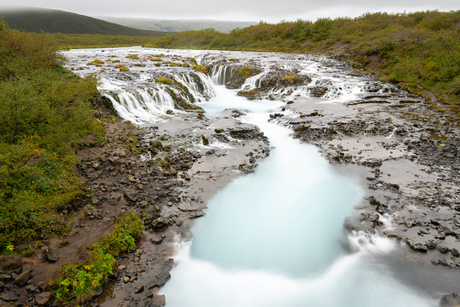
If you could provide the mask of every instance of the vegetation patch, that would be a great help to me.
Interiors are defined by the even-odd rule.
[[[128,70],[130,69],[125,66],[121,64],[119,64],[114,67],[117,68],[121,71],[130,71]]]
[[[239,71],[240,75],[245,79],[247,78],[254,73],[254,69],[250,67],[242,67]]]
[[[174,83],[173,80],[165,77],[159,77],[156,81],[156,82],[160,83],[169,84],[167,85],[172,85]]]
[[[127,56],[124,58],[135,59],[140,59],[138,55],[136,54],[132,54]]]
[[[65,234],[68,230],[63,211],[67,211],[69,202],[82,193],[81,188],[82,182],[76,171],[77,158],[71,144],[85,135],[95,133],[102,136],[105,132],[104,125],[96,122],[92,115],[91,99],[97,94],[96,81],[92,76],[82,79],[61,66],[64,60],[60,54],[56,52],[57,47],[47,34],[27,33],[9,29],[4,23],[0,21],[0,195],[0,252],[7,253],[19,242],[45,238],[49,236]]]
[[[203,65],[194,65],[193,68],[194,69],[198,71],[203,72],[205,74],[207,74],[208,73],[207,68]]]
[[[63,302],[68,302],[74,299],[80,304],[91,298],[94,293],[109,281],[109,277],[113,274],[116,262],[115,256],[135,250],[135,241],[140,235],[145,228],[139,217],[133,212],[127,212],[123,217],[119,217],[116,222],[115,228],[111,234],[105,237],[99,242],[90,247],[90,259],[85,262],[78,262],[64,266],[61,270],[62,276],[51,285],[56,288],[56,295],[59,300]]]

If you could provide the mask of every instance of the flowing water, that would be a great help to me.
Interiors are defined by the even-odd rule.
[[[274,148],[268,158],[261,162],[254,173],[240,177],[226,186],[208,204],[209,212],[192,227],[193,240],[185,242],[178,237],[176,261],[179,265],[171,271],[172,279],[159,291],[167,297],[167,307],[246,307],[294,306],[362,307],[437,306],[436,301],[408,282],[385,259],[400,248],[395,241],[374,235],[360,233],[344,234],[343,227],[345,218],[353,214],[354,207],[363,199],[365,193],[357,178],[339,173],[319,154],[316,148],[291,138],[290,129],[268,122],[270,112],[279,112],[283,102],[263,100],[250,101],[223,87],[233,74],[233,64],[214,66],[210,77],[194,72],[193,76],[175,68],[162,68],[162,73],[168,73],[187,88],[190,94],[182,99],[199,104],[204,108],[208,117],[217,117],[227,108],[241,109],[248,113],[241,120],[259,126]],[[175,108],[171,90],[164,84],[150,83],[159,71],[147,60],[142,69],[132,66],[128,81],[120,80],[118,71],[108,69],[99,72],[103,82],[100,89],[111,101],[121,117],[138,125],[145,125],[177,118],[186,113]],[[317,59],[306,56],[285,57],[278,55],[259,54],[255,58],[261,59],[262,72],[246,80],[242,88],[247,90],[255,88],[277,66],[309,75],[313,79],[310,85],[293,89],[281,88],[273,90],[271,94],[284,96],[288,100],[298,97],[311,98],[312,87],[327,83],[329,88],[323,97],[314,103],[343,103],[357,98],[366,91],[369,82],[346,76],[330,65],[324,65]],[[91,57],[103,58],[108,52],[123,57],[134,52],[141,54],[159,51],[139,48],[135,49],[90,50],[71,51],[67,54],[76,64]],[[205,54],[201,51],[160,50],[172,58],[176,52],[183,56],[195,56],[198,63],[208,63],[219,57],[219,53]],[[381,91],[391,91],[391,85],[381,85]],[[87,76],[94,68],[86,68],[80,73]],[[237,56],[243,53],[234,53],[230,56]],[[196,78],[201,80],[199,85],[195,82]]]
[[[344,218],[352,214],[353,207],[365,196],[357,181],[352,178],[338,174],[313,146],[301,144],[289,136],[290,130],[267,122],[269,112],[274,110],[276,103],[267,101],[244,101],[229,90],[217,88],[217,97],[202,105],[209,114],[218,115],[220,110],[235,107],[247,110],[249,115],[243,117],[244,121],[259,126],[275,148],[267,159],[260,164],[255,173],[239,178],[220,191],[209,203],[209,213],[193,227],[193,242],[179,243],[176,260],[179,264],[172,272],[172,278],[160,292],[166,294],[168,306],[176,307],[183,306],[252,306],[351,306],[395,307],[400,306],[436,306],[435,302],[425,297],[418,291],[409,288],[395,278],[385,265],[378,264],[379,256],[392,252],[396,247],[395,243],[387,239],[356,234],[347,238],[342,231]],[[341,246],[344,239],[355,253],[348,255]]]

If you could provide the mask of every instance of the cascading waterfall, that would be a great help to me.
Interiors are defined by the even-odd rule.
[[[166,294],[169,307],[184,306],[197,307],[215,306],[262,307],[279,306],[341,307],[370,306],[375,307],[436,306],[436,301],[398,280],[386,266],[379,264],[379,260],[396,249],[396,244],[389,239],[362,233],[353,233],[345,238],[354,254],[346,255],[341,247],[343,220],[352,213],[353,208],[363,196],[362,191],[354,180],[335,173],[314,147],[298,143],[289,136],[290,130],[267,122],[268,113],[275,110],[273,102],[265,101],[243,101],[233,93],[223,88],[217,91],[217,97],[202,105],[210,116],[218,116],[221,110],[234,107],[250,111],[242,120],[258,125],[276,148],[266,160],[260,163],[256,173],[237,179],[222,190],[210,201],[208,215],[197,223],[192,230],[194,235],[192,242],[178,243],[177,268],[172,271],[172,280],[160,291]],[[333,78],[337,91],[326,96],[324,100],[340,102],[355,97],[364,90],[364,81]],[[244,84],[255,88],[265,74],[261,73]],[[301,88],[290,95],[306,93]]]
[[[211,78],[213,83],[217,85],[224,85],[232,78],[234,70],[234,66],[224,65],[217,65],[215,66],[214,66],[211,72]]]
[[[188,89],[191,97],[182,97],[190,102],[198,102],[206,111],[208,117],[220,116],[225,108],[239,108],[249,113],[240,120],[259,126],[275,148],[267,159],[261,162],[255,173],[240,177],[226,186],[208,203],[209,211],[206,217],[199,219],[193,229],[193,241],[185,242],[178,239],[176,261],[179,265],[171,271],[172,279],[159,291],[166,294],[168,307],[204,307],[209,306],[236,307],[269,307],[273,306],[304,307],[396,307],[415,306],[422,307],[437,306],[436,302],[411,286],[397,270],[385,263],[386,257],[398,249],[398,245],[389,239],[366,233],[343,234],[343,220],[353,214],[354,207],[365,195],[357,179],[340,174],[320,155],[315,147],[301,143],[290,136],[290,130],[267,121],[271,112],[278,112],[283,103],[277,101],[247,100],[222,86],[213,86],[211,80],[216,84],[225,84],[233,72],[233,65],[215,65],[210,78],[198,71],[199,83],[190,75],[182,73],[173,74],[174,79]],[[170,87],[164,84],[153,83],[143,87],[128,88],[121,80],[105,80],[101,90],[111,101],[120,116],[141,126],[177,117],[179,111],[175,109]],[[300,96],[311,99],[316,103],[340,103],[357,98],[368,91],[366,82],[359,78],[345,78],[336,71],[306,57],[296,64],[301,68],[298,74],[306,74],[312,77],[312,84],[291,88],[275,89],[270,92],[288,99]],[[270,71],[270,62],[261,60],[262,73],[246,79],[242,89],[255,89]],[[312,88],[324,85],[328,89],[320,99],[311,96]],[[197,63],[212,64],[213,58],[194,52]],[[382,87],[377,93],[391,91],[392,87]],[[381,216],[381,220],[390,226],[390,218]],[[141,75],[140,81],[149,82],[148,75]],[[342,246],[347,246],[353,253],[346,253]],[[285,69],[293,71],[288,64],[281,64]],[[284,113],[295,112],[287,109]],[[275,56],[267,60],[275,61]]]
[[[171,95],[171,91],[180,96],[186,101],[190,103],[203,102],[215,96],[213,85],[209,77],[200,72],[193,73],[201,80],[198,84],[190,75],[184,74],[179,74],[174,76],[175,80],[182,83],[188,90],[190,96],[176,91],[162,84],[153,84],[149,87],[127,90],[117,87],[115,91],[104,90],[104,86],[101,91],[105,97],[109,98],[118,114],[123,118],[136,124],[143,125],[153,122],[163,121],[172,117],[168,111],[177,113],[181,112],[175,108],[174,98]],[[105,87],[112,89],[113,85],[105,83]]]
[[[174,101],[170,94],[168,93],[166,87],[160,87],[144,89],[139,89],[128,91],[122,91],[116,94],[107,92],[102,93],[104,96],[110,99],[114,108],[121,117],[132,122],[139,125],[146,124],[150,122],[157,122],[171,117],[167,113],[168,110],[174,110]]]
[[[186,86],[193,98],[191,101],[188,97],[184,97],[189,103],[198,102],[202,102],[206,101],[215,96],[215,92],[212,83],[207,76],[200,72],[197,72],[196,75],[200,77],[201,84],[198,84],[191,76],[187,74],[183,74],[175,75],[174,78],[175,80],[181,82],[185,86]]]

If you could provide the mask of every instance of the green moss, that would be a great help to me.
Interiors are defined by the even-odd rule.
[[[201,136],[202,140],[204,146],[205,144],[205,146],[209,145],[209,140],[203,135]]]

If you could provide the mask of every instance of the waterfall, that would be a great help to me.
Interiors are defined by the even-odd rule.
[[[225,65],[217,65],[212,68],[211,74],[211,78],[213,83],[219,85],[226,85],[226,84],[232,77],[234,72],[234,68],[233,66]]]
[[[103,96],[108,97],[119,116],[136,124],[142,125],[151,122],[156,122],[171,118],[171,115],[167,114],[167,110],[174,110],[174,101],[170,94],[164,86],[160,86],[160,87],[129,90],[124,90],[118,93],[104,92]]]
[[[203,102],[208,100],[211,98],[215,97],[215,92],[212,83],[209,78],[209,77],[204,74],[200,72],[198,72],[194,75],[199,77],[201,81],[199,85],[190,75],[185,74],[175,75],[174,78],[177,81],[182,83],[188,90],[193,98],[193,101],[189,101],[188,97],[184,97],[188,102]]]

